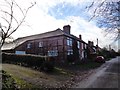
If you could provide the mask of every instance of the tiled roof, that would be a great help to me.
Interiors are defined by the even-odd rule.
[[[65,34],[64,33],[62,30],[58,29],[57,30],[51,31],[45,33],[34,35],[23,37],[19,38],[14,41],[10,43],[5,43],[2,48],[1,50],[9,50],[13,49],[23,43],[29,40],[37,39],[49,37],[61,35]]]
[[[66,34],[68,33],[63,32],[63,30],[59,29],[55,29],[57,30],[47,32],[45,33],[33,35],[19,38],[14,41],[10,43],[5,43],[2,48],[1,50],[11,50],[15,48],[25,42],[29,40],[32,40],[37,39],[50,37],[55,36],[61,35],[65,35],[79,40],[80,39],[75,36],[71,34]],[[84,43],[86,42],[82,41],[80,41]]]

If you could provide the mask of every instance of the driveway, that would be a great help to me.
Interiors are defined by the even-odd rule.
[[[104,64],[99,68],[95,70],[95,72],[88,77],[86,78],[76,85],[73,86],[73,88],[120,88],[119,85],[120,87],[120,57],[116,57],[118,58],[111,59],[110,61],[106,61],[106,63]]]

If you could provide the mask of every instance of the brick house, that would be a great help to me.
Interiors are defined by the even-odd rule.
[[[70,25],[65,25],[63,28],[63,30],[59,29],[59,28],[53,31],[48,32],[40,34],[28,36],[16,39],[16,40],[10,43],[6,44],[4,44],[3,48],[2,46],[2,51],[5,52],[20,54],[32,54],[45,56],[45,55],[47,56],[54,57],[57,62],[79,61],[79,60],[87,58],[87,54],[85,50],[87,49],[88,44],[82,40],[82,36],[80,35],[79,34],[79,38],[73,35],[72,35],[70,31],[71,27]]]

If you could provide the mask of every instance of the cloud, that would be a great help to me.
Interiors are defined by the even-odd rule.
[[[103,36],[102,32],[101,34],[102,30],[96,26],[93,22],[89,22],[83,18],[79,17],[77,17],[71,16],[73,17],[68,17],[67,20],[71,20],[70,19],[74,22],[71,23],[72,28],[71,32],[77,36],[79,36],[79,34],[81,34],[84,41],[85,40],[87,42],[89,40],[95,41],[95,44],[98,37],[101,41],[101,38],[103,41]]]
[[[96,44],[97,37],[99,40],[99,45],[103,47],[104,46],[110,43],[110,41],[107,37],[106,39],[103,34],[101,29],[97,27],[95,22],[88,22],[87,14],[88,15],[90,14],[86,12],[81,10],[83,4],[84,5],[85,5],[84,0],[29,0],[19,0],[17,1],[23,5],[20,6],[26,7],[30,5],[30,2],[35,2],[37,3],[33,8],[32,7],[28,13],[26,20],[26,21],[12,36],[15,38],[41,33],[54,30],[58,28],[60,28],[62,29],[64,25],[69,24],[71,25],[71,33],[74,35],[79,36],[79,34],[81,34],[84,41],[92,40]],[[63,18],[59,17],[61,16],[65,17]],[[55,18],[58,17],[60,18]],[[28,25],[30,26],[27,26]]]

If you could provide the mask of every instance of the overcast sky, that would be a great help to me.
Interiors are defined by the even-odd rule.
[[[82,39],[86,42],[88,42],[88,40],[94,41],[95,46],[96,45],[97,37],[99,41],[99,46],[103,47],[112,43],[114,41],[109,38],[111,37],[105,37],[105,34],[103,30],[99,28],[94,20],[90,22],[88,22],[90,18],[91,12],[93,11],[88,11],[84,8],[90,3],[91,0],[55,0],[16,0],[20,7],[21,6],[23,8],[29,7],[32,1],[32,3],[36,2],[36,4],[33,8],[32,7],[28,13],[27,17],[25,21],[27,21],[12,35],[16,40],[16,38],[25,36],[37,34],[42,33],[49,31],[55,30],[55,29],[59,28],[63,29],[63,26],[69,24],[71,27],[71,33],[78,37],[80,33],[82,35]],[[19,12],[17,12],[16,15],[19,16],[20,16]],[[84,1],[86,2],[83,2]]]

